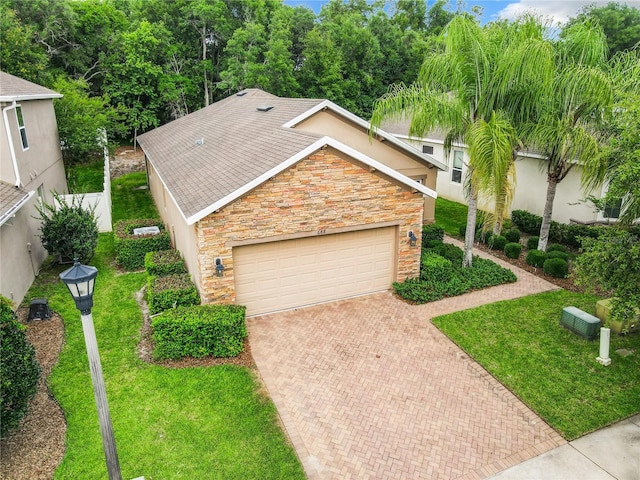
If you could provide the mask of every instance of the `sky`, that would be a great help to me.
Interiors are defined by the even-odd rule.
[[[468,11],[474,6],[480,6],[484,9],[481,18],[482,24],[501,18],[514,19],[521,13],[527,10],[534,10],[539,14],[549,18],[554,23],[564,23],[571,17],[575,17],[583,7],[589,4],[606,5],[610,0],[482,0],[462,0],[463,10]],[[284,0],[285,4],[293,6],[300,5],[313,9],[317,13],[328,0]],[[623,0],[617,2],[640,8],[640,0]],[[450,0],[447,10],[456,10],[458,0]],[[428,9],[436,0],[427,0]]]

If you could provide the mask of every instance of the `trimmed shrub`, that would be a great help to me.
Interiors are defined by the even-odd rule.
[[[507,242],[506,238],[503,236],[498,235],[496,236],[492,236],[491,240],[489,244],[490,248],[494,250],[500,250],[500,251],[504,250],[505,246]]]
[[[526,244],[527,250],[537,250],[538,245],[539,241],[539,237],[537,236],[532,236],[527,239],[527,243]]]
[[[208,356],[219,357],[232,357],[242,353],[244,340],[247,335],[245,319],[245,307],[238,305],[205,305],[192,307],[181,307],[166,312],[152,320],[153,338],[155,342],[154,357],[158,359],[176,359],[186,357],[192,357],[199,358]]]
[[[425,244],[423,244],[423,247],[427,249],[436,249],[445,243],[441,240],[431,240]]]
[[[435,224],[429,224],[422,227],[422,244],[424,245],[428,244],[431,240],[438,240],[443,241],[444,237],[444,228],[439,226]]]
[[[95,207],[88,209],[82,207],[84,196],[74,196],[70,204],[59,194],[52,192],[57,206],[44,203],[40,204],[36,203],[36,208],[42,221],[40,228],[42,244],[50,255],[58,255],[70,259],[77,257],[81,263],[87,263],[93,256],[97,245],[99,232],[95,215]]]
[[[506,239],[508,243],[518,243],[520,240],[521,236],[520,232],[518,228],[512,228],[505,232],[504,236]]]
[[[427,250],[431,251],[449,260],[454,264],[457,265],[461,264],[464,256],[464,251],[460,248],[452,244],[441,242],[432,241],[434,242],[429,242],[434,245]]]
[[[394,282],[392,285],[395,293],[404,299],[417,304],[422,304],[442,299],[444,295],[438,291],[433,289],[431,283],[424,281],[419,278],[410,278],[402,282]]]
[[[505,245],[504,250],[504,254],[509,258],[516,259],[520,257],[523,248],[521,244],[519,243],[514,242],[510,242]]]
[[[520,230],[529,234],[535,235],[539,233],[541,227],[542,221],[542,217],[536,215],[523,210],[513,210],[511,213],[511,217],[512,221]]]
[[[555,250],[550,252],[548,250],[547,255],[548,260],[549,259],[554,258],[560,258],[568,262],[569,258],[569,254],[565,252]]]
[[[485,232],[481,231],[479,237],[480,241],[487,245],[490,245],[493,237],[493,232]]]
[[[18,426],[21,420],[27,412],[29,402],[36,392],[41,370],[35,358],[35,351],[26,338],[25,327],[17,321],[9,300],[0,296],[0,357],[1,361],[0,376],[0,436],[4,437],[6,433]]]
[[[538,268],[543,267],[544,262],[547,258],[547,253],[539,250],[531,250],[527,253],[526,260],[525,258],[526,263],[530,265]]]
[[[187,273],[184,262],[180,254],[177,250],[162,250],[160,251],[148,252],[145,256],[145,269],[149,275],[160,276],[174,274]]]
[[[117,262],[124,268],[128,270],[136,270],[144,267],[145,255],[151,251],[169,250],[171,246],[169,233],[165,231],[165,227],[159,219],[135,219],[133,220],[124,220],[116,223],[114,230],[116,257]],[[133,234],[134,229],[149,226],[158,226],[160,230],[160,234],[136,235]]]
[[[543,265],[543,271],[547,274],[557,278],[565,278],[568,274],[568,262],[560,258],[548,258]]]
[[[453,265],[451,261],[433,252],[425,252],[422,256],[420,277],[421,279],[430,283],[445,283],[449,281],[453,275],[454,269]]]
[[[568,253],[568,248],[565,246],[557,243],[553,243],[548,245],[546,250],[547,252],[548,253],[556,251],[567,253]]]
[[[176,274],[164,276],[148,276],[148,301],[150,313],[155,314],[179,306],[191,306],[200,304],[200,299],[195,285],[191,280],[189,274]]]

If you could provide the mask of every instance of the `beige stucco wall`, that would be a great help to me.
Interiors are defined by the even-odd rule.
[[[36,217],[40,217],[35,207],[39,201],[38,192],[42,192],[42,201],[53,204],[52,191],[67,193],[67,184],[59,141],[57,126],[52,100],[33,100],[21,102],[23,116],[29,147],[26,151],[22,149],[15,110],[11,108],[7,113],[10,133],[20,174],[20,182],[23,190],[36,192],[29,202],[18,211],[15,217],[1,227],[0,291],[8,298],[12,298],[17,305],[21,302],[48,254],[42,245],[39,237],[40,231],[40,221]],[[0,179],[11,184],[15,184],[16,178],[7,141],[4,119],[0,123]]]
[[[413,158],[389,142],[383,142],[377,139],[370,139],[368,131],[329,110],[316,113],[299,124],[294,128],[314,133],[329,136],[347,145],[413,179],[422,179],[424,185],[435,191],[438,169],[433,166],[427,166],[420,161]],[[432,222],[435,217],[435,199],[425,196],[424,201],[424,222]]]
[[[170,234],[172,245],[181,252],[187,268],[190,273],[195,284],[199,285],[200,278],[198,267],[196,234],[195,233],[195,225],[188,225],[179,210],[173,199],[166,190],[164,185],[157,174],[151,163],[146,161],[149,187],[156,206],[164,224]]]
[[[354,162],[348,160],[332,149],[322,149],[252,191],[221,210],[206,217],[196,224],[199,269],[202,273],[199,288],[203,303],[233,303],[235,299],[232,247],[257,241],[267,241],[295,236],[316,236],[320,230],[328,233],[392,224],[398,225],[396,281],[419,275],[420,247],[409,247],[408,233],[411,229],[420,237],[423,203],[422,195],[413,193]],[[225,269],[223,278],[215,276],[215,257],[222,257]]]
[[[521,156],[516,160],[516,189],[514,198],[510,210],[525,210],[541,216],[543,212],[546,195],[547,186],[545,165],[543,160],[537,158]],[[591,194],[598,198],[602,196],[604,189],[598,188],[589,192],[583,191],[580,180],[580,166],[575,166],[557,187],[552,219],[561,223],[570,223],[571,219],[582,221],[592,221],[601,219],[589,203],[581,201]],[[399,138],[417,148],[427,145],[434,147],[433,157],[445,163],[449,168],[449,172],[439,172],[436,185],[436,190],[439,196],[446,199],[466,204],[463,186],[467,168],[463,166],[463,184],[451,182],[451,168],[453,156],[453,150],[460,150],[464,152],[464,161],[468,163],[468,152],[466,148],[459,146],[454,146],[450,155],[446,157],[442,141],[419,141]],[[492,209],[492,203],[482,198],[479,202],[480,208],[488,210]]]

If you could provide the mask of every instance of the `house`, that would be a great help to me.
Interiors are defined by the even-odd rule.
[[[204,303],[237,303],[245,305],[250,316],[390,289],[392,282],[419,275],[420,235],[423,222],[434,220],[436,175],[445,165],[382,132],[370,140],[369,123],[327,100],[282,98],[251,88],[142,135],[137,139],[145,154],[149,187],[175,247],[181,252]]]
[[[53,203],[52,191],[66,193],[67,186],[53,103],[53,99],[63,96],[56,92],[4,72],[0,72],[0,107],[3,111],[0,128],[0,293],[17,304],[21,302],[47,256],[39,237],[40,222],[36,208],[37,202]]]
[[[466,176],[469,157],[467,146],[455,142],[447,156],[444,147],[444,135],[438,131],[430,132],[425,138],[413,138],[408,135],[410,122],[406,120],[382,122],[382,128],[397,138],[432,156],[448,166],[448,171],[442,171],[438,174],[436,189],[440,197],[461,203],[467,203],[464,193],[464,180]],[[558,222],[567,224],[572,222],[587,223],[615,221],[619,214],[619,208],[609,209],[604,212],[598,212],[590,202],[584,200],[590,195],[601,199],[606,193],[606,185],[588,192],[583,191],[581,184],[581,167],[577,163],[568,174],[558,185],[555,198],[552,219]],[[516,160],[516,188],[510,210],[524,210],[542,216],[546,199],[547,183],[545,158],[538,153],[527,151],[520,152]],[[491,204],[480,200],[479,207],[485,210],[492,210]]]

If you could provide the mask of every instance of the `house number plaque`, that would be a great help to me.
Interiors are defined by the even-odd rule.
[[[319,229],[321,230],[317,230],[317,235],[322,235],[326,234],[326,229]]]

